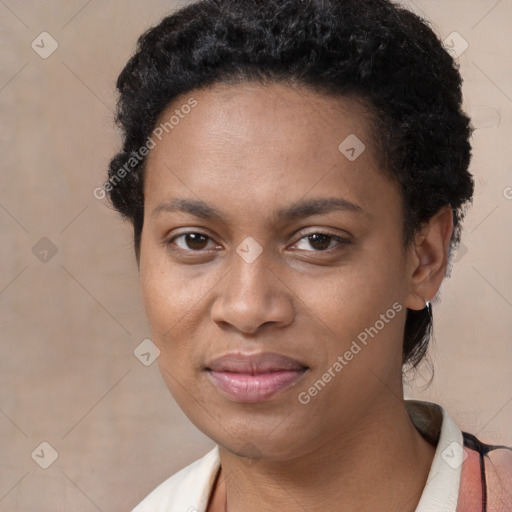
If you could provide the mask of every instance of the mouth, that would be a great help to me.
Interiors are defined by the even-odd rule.
[[[276,353],[265,352],[254,354],[231,353],[210,362],[205,369],[215,387],[225,396],[233,401],[250,403],[261,402],[269,399],[278,393],[295,385],[309,369],[309,367],[292,358]]]

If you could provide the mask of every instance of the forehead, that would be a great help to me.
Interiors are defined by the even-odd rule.
[[[161,127],[160,139],[153,137],[155,145],[146,160],[145,199],[149,210],[154,208],[164,199],[168,200],[177,195],[195,196],[222,204],[235,194],[238,199],[256,206],[263,206],[263,202],[281,205],[286,196],[297,199],[310,194],[317,196],[331,191],[343,192],[344,199],[361,205],[375,203],[376,197],[388,180],[380,168],[379,157],[373,144],[368,109],[357,99],[320,94],[305,88],[276,83],[268,85],[246,83],[237,85],[219,85],[180,96],[170,104],[160,118],[156,127]]]
[[[254,81],[238,84],[219,84],[182,95],[172,101],[164,111],[155,125],[168,143],[166,135],[172,133],[177,146],[184,141],[191,145],[196,138],[204,142],[210,140],[214,143],[222,137],[229,137],[224,148],[251,151],[260,149],[259,144],[293,140],[298,142],[291,149],[296,153],[301,150],[310,154],[328,151],[330,145],[336,148],[343,135],[358,135],[366,144],[366,149],[373,154],[374,148],[370,141],[372,136],[370,122],[372,115],[370,108],[360,98],[319,93],[303,86],[281,83],[260,84]],[[160,153],[157,147],[150,159]],[[321,137],[323,144],[317,144]],[[189,104],[195,105],[190,109]]]

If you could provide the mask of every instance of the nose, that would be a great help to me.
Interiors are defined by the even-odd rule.
[[[230,270],[222,281],[218,284],[219,290],[211,310],[211,317],[213,321],[225,328],[229,327],[245,334],[255,334],[264,324],[274,324],[274,327],[283,327],[293,322],[294,310],[292,299],[293,294],[279,275],[278,270],[269,266],[269,262],[264,251],[255,261],[247,262],[235,252],[229,263],[231,265]]]

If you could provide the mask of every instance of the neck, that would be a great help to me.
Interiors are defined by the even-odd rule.
[[[221,470],[209,510],[213,512],[270,512],[282,507],[291,512],[302,512],[306,510],[347,510],[391,512],[411,512],[415,510],[425,485],[435,450],[418,432],[408,414],[404,402],[393,397],[392,401],[384,407],[365,414],[364,424],[358,423],[352,432],[346,432],[324,442],[319,449],[295,459],[283,461],[258,460],[250,464],[219,445]]]

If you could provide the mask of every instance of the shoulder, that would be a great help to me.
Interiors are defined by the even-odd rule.
[[[213,482],[220,465],[218,453],[218,445],[207,454],[193,462],[170,477],[153,490],[147,497],[134,508],[131,512],[172,512],[180,509],[184,512],[201,509],[207,501]]]
[[[508,512],[512,511],[512,448],[508,447],[496,447],[488,452],[485,458],[485,469],[488,491],[488,512]]]

